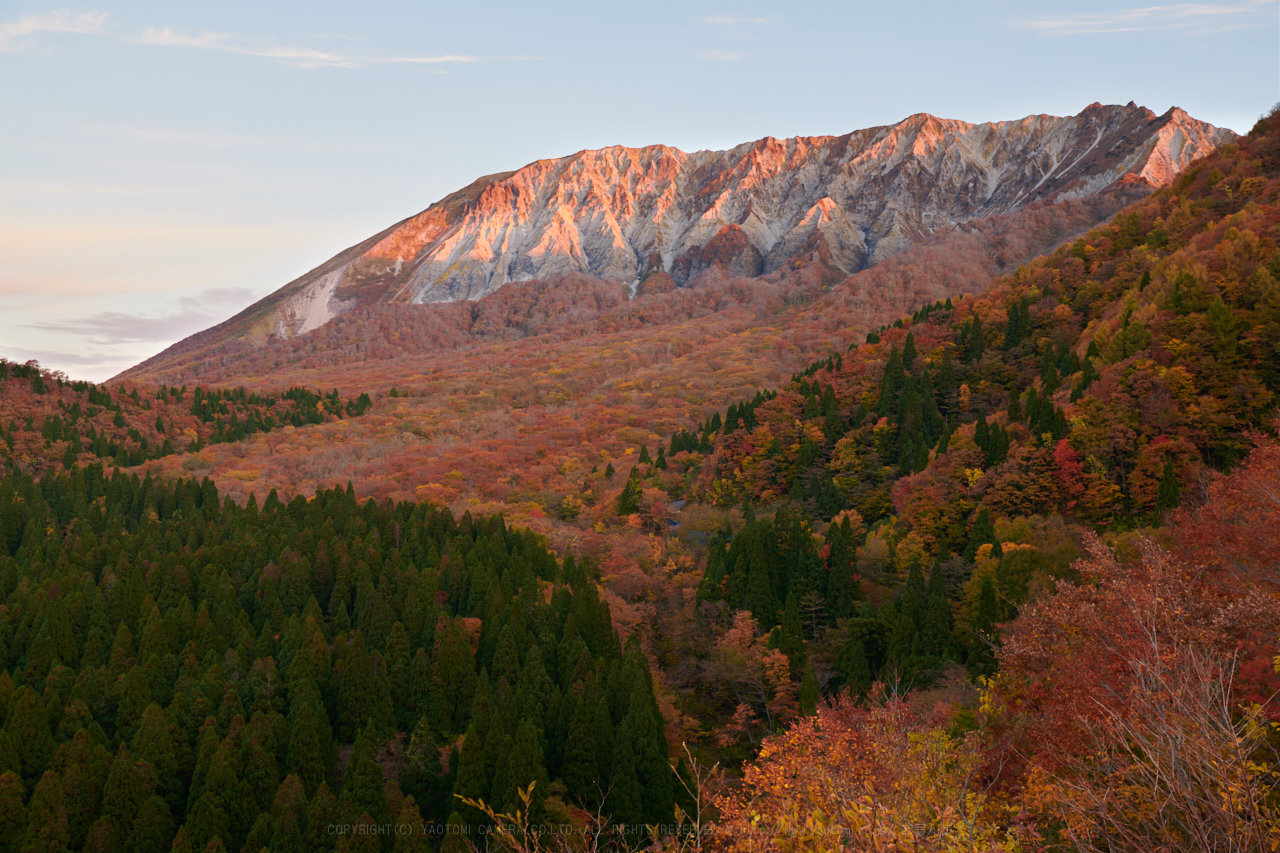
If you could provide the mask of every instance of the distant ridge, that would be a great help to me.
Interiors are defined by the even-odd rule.
[[[898,123],[838,136],[760,139],[725,151],[684,152],[667,146],[611,147],[532,163],[518,170],[485,176],[417,214],[348,249],[225,322],[175,345],[161,356],[235,339],[254,344],[303,334],[359,306],[381,303],[417,304],[479,298],[509,283],[581,273],[634,286],[658,271],[684,287],[713,265],[741,278],[770,274],[820,244],[823,261],[846,276],[872,265],[931,233],[994,214],[1010,213],[1033,201],[1090,196],[1121,181],[1156,187],[1166,184],[1190,163],[1236,136],[1174,108],[1160,116],[1131,103],[1123,106],[1093,104],[1072,118],[1037,115],[1014,121],[973,124],[918,113]]]

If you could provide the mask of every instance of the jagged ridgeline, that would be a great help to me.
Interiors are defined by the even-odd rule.
[[[454,793],[504,807],[520,805],[516,791],[535,781],[535,816],[565,821],[569,806],[601,807],[620,824],[671,820],[676,782],[648,669],[638,647],[621,645],[588,565],[556,559],[537,535],[506,526],[501,516],[479,519],[423,504],[358,502],[349,486],[282,503],[273,491],[261,505],[221,500],[212,481],[143,479],[92,465],[35,479],[10,467],[0,483],[0,833],[10,849],[203,850],[215,839],[227,850],[332,850],[331,825],[409,823],[478,830],[482,814],[462,807]]]
[[[1155,525],[1217,472],[1228,472],[1245,456],[1253,433],[1274,423],[1280,383],[1280,195],[1280,121],[1269,116],[1246,138],[1223,147],[1153,196],[1121,212],[1113,221],[1019,268],[981,296],[931,303],[797,372],[786,385],[731,405],[690,432],[678,431],[652,464],[644,447],[627,487],[663,486],[692,501],[744,507],[745,524],[713,540],[697,599],[732,612],[746,611],[789,658],[795,679],[818,657],[838,686],[863,687],[873,678],[908,680],[962,662],[975,674],[993,671],[1000,624],[1014,618],[1027,600],[1070,572],[1085,530],[1127,531]]]
[[[935,553],[966,548],[980,503],[1004,517],[1069,511],[1101,527],[1131,527],[1154,523],[1203,469],[1227,470],[1244,456],[1250,432],[1271,423],[1280,386],[1280,257],[1277,250],[1280,126],[1268,116],[1246,137],[1223,146],[1158,192],[1122,211],[1111,222],[1022,266],[976,298],[937,301],[866,335],[865,343],[811,363],[782,388],[761,391],[688,431],[676,431],[654,467],[681,472],[680,496],[727,506],[795,501],[809,518],[825,520],[851,508],[870,526],[893,515],[910,516]]]

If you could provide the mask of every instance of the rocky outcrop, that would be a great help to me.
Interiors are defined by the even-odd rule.
[[[1162,186],[1193,161],[1235,135],[1173,109],[1161,116],[1131,103],[1123,106],[1092,105],[1075,117],[1031,116],[1015,121],[973,124],[918,113],[897,124],[834,137],[765,138],[724,151],[685,152],[665,146],[607,148],[534,163],[514,172],[488,176],[330,261],[232,319],[229,327],[252,339],[300,334],[355,306],[377,302],[425,303],[479,298],[506,284],[576,273],[625,282],[638,294],[639,280],[660,271],[681,287],[715,265],[734,276],[751,277],[772,272],[819,245],[823,262],[846,276],[877,262],[925,235],[966,221],[1015,210],[1036,199],[1088,196],[1122,179]]]
[[[687,281],[714,266],[718,266],[734,277],[753,278],[761,275],[764,269],[764,258],[743,229],[734,223],[723,226],[703,247],[694,246],[671,265],[670,276],[679,281]]]

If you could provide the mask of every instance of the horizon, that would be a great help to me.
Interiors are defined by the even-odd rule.
[[[666,4],[642,18],[570,2],[539,11],[501,3],[463,10],[387,3],[358,11],[334,4],[303,7],[185,9],[138,2],[84,8],[20,2],[0,19],[0,62],[17,85],[5,88],[3,104],[14,128],[5,137],[0,239],[0,355],[18,363],[31,358],[78,379],[105,380],[187,336],[221,322],[338,253],[481,177],[584,150],[665,145],[686,151],[721,150],[766,137],[836,136],[924,113],[974,124],[1043,114],[1076,115],[1090,103],[1135,103],[1161,115],[1175,105],[1199,120],[1244,133],[1280,99],[1275,1],[1116,8],[1111,4],[989,3],[960,11],[940,3],[896,11],[815,2],[780,14],[767,4]],[[1185,59],[1175,64],[1151,62],[1157,49]]]

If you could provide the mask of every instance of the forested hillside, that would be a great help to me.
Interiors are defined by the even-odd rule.
[[[169,476],[199,472],[242,501],[250,491],[276,487],[286,496],[353,482],[359,494],[399,500],[429,499],[461,511],[475,506],[546,533],[556,545],[602,555],[610,546],[595,528],[612,524],[610,492],[623,482],[599,476],[610,464],[625,475],[640,442],[653,446],[759,388],[777,388],[794,372],[930,300],[986,290],[1002,270],[1037,255],[1151,191],[1146,185],[1119,184],[1089,198],[1034,203],[1016,214],[987,218],[961,231],[939,234],[846,281],[825,262],[821,240],[796,264],[759,279],[735,278],[714,266],[688,287],[677,288],[670,277],[657,271],[640,282],[634,300],[618,285],[579,276],[507,287],[474,303],[360,308],[306,335],[257,347],[243,343],[154,360],[129,371],[129,382],[205,383],[269,394],[284,385],[333,388],[352,398],[368,392],[376,405],[361,421],[273,435],[268,442],[208,448],[199,469],[182,469],[175,458],[158,467]]]
[[[94,457],[116,468],[132,467],[179,453],[199,454],[208,445],[236,443],[260,434],[363,415],[373,404],[367,393],[346,401],[334,390],[327,394],[295,386],[279,392],[259,394],[241,388],[169,387],[142,386],[121,384],[113,390],[88,382],[72,382],[63,375],[42,370],[36,363],[18,364],[0,360],[0,458],[28,473],[71,468]],[[183,463],[188,471],[201,465],[189,460]]]
[[[519,804],[516,791],[537,780],[534,805],[538,818],[575,819],[571,807],[601,808],[619,824],[671,822],[676,786],[645,659],[633,642],[621,645],[588,566],[556,558],[531,534],[508,529],[500,517],[473,519],[422,505],[358,503],[350,489],[282,503],[271,492],[261,506],[223,501],[209,480],[152,481],[91,466],[35,480],[13,472],[0,481],[1,675],[0,794],[5,850],[331,850],[339,839],[327,826],[398,822],[430,827],[414,843],[463,834],[484,817],[453,800],[453,793],[498,804]]]
[[[0,814],[10,850],[455,849],[497,820],[481,804],[577,834],[494,842],[580,849],[605,825],[629,828],[589,842],[621,848],[650,842],[643,825],[684,826],[666,847],[738,850],[1134,850],[1273,849],[1280,841],[1280,524],[1280,113],[1156,193],[977,292],[915,278],[901,265],[842,282],[825,272],[820,251],[788,276],[751,283],[715,276],[688,290],[651,276],[635,301],[585,278],[573,285],[595,308],[541,303],[539,284],[430,314],[442,337],[423,344],[420,327],[372,310],[266,350],[285,374],[237,380],[250,355],[226,350],[210,369],[228,386],[79,385],[27,365],[1,364],[0,417],[6,473],[0,484]],[[418,352],[352,362],[340,356],[359,341]],[[1012,232],[995,227],[933,244],[992,246]],[[399,837],[326,828],[404,824],[431,830]],[[867,310],[866,280],[886,281],[894,293]],[[922,296],[900,319],[886,308]]]
[[[1280,389],[1279,115],[1271,115],[1250,135],[1083,238],[1021,268],[976,299],[938,301],[802,372],[787,386],[735,405],[671,444],[635,481],[660,485],[674,478],[681,493],[715,504],[747,506],[747,524],[713,543],[696,599],[721,632],[704,654],[714,679],[690,682],[726,743],[784,729],[778,720],[811,713],[816,692],[843,698],[765,745],[746,777],[752,796],[727,795],[720,803],[739,833],[768,824],[777,834],[729,842],[736,849],[774,849],[795,832],[813,849],[830,849],[823,832],[840,831],[859,850],[895,843],[930,849],[1211,849],[1264,849],[1278,841],[1277,698],[1278,489],[1276,391]],[[958,665],[987,680],[966,698]],[[754,520],[749,507],[774,505],[773,519]],[[759,690],[742,689],[757,665]],[[786,655],[782,671],[768,665],[772,654]],[[734,669],[744,654],[762,663]],[[663,639],[683,634],[673,619]]]

